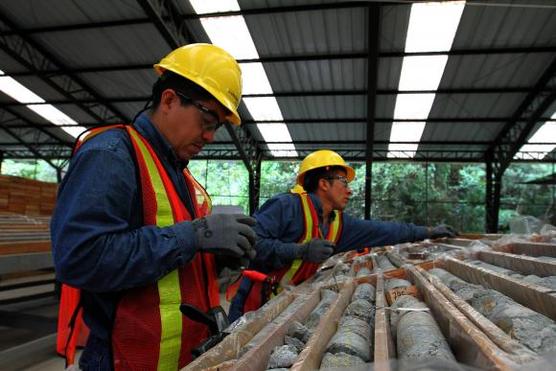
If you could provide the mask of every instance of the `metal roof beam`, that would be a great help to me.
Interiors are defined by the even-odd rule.
[[[461,88],[430,90],[406,91],[400,91],[393,89],[376,89],[376,95],[422,94],[493,94],[516,93],[527,93],[533,88],[529,87],[512,87],[508,88]],[[311,91],[289,91],[275,92],[271,94],[244,94],[242,98],[251,97],[297,97],[330,96],[362,96],[367,95],[367,90],[359,89],[354,90],[333,90]],[[105,98],[114,103],[145,102],[151,98],[147,94],[142,96],[110,97]],[[82,103],[99,103],[95,100],[90,98],[77,98],[72,100],[60,99],[49,100],[48,104],[72,104],[77,102]],[[4,102],[0,103],[3,106],[23,106],[26,104],[14,101],[9,102]],[[34,76],[30,73],[26,73],[27,76]],[[9,75],[13,77],[19,74]]]
[[[180,12],[179,8],[173,0],[137,0],[138,3],[149,17],[171,49],[174,49],[182,45],[188,44],[193,42],[192,38],[188,31]]]
[[[87,105],[88,104],[76,103],[80,108],[94,119],[100,122],[106,122],[115,118],[125,121],[129,121],[129,118],[108,102],[90,86],[85,81],[71,73],[66,73],[67,67],[45,48],[28,36],[22,34],[18,27],[4,14],[0,12],[0,23],[2,23],[4,28],[14,32],[11,36],[0,36],[0,48],[7,54],[26,68],[32,71],[42,80],[62,95],[71,100],[77,97],[90,97],[95,100],[95,103]],[[58,73],[50,75],[42,73],[41,70],[56,70]]]
[[[353,123],[357,124],[362,123],[367,123],[367,119],[362,117],[355,117],[353,118],[319,118],[297,119],[286,119],[280,122],[293,125],[304,124],[323,124],[346,123]],[[426,123],[501,123],[506,122],[510,119],[506,117],[491,117],[457,118],[441,117],[439,118],[428,118]],[[35,125],[50,127],[68,127],[73,125],[54,125],[54,124],[47,126],[42,124],[29,122],[29,124],[16,124],[4,125],[8,127],[15,128],[27,127]],[[276,121],[265,121],[243,120],[241,127],[243,127],[260,124],[276,123]],[[394,120],[390,118],[379,117],[374,119],[375,123],[390,123]],[[79,125],[86,128],[94,127],[99,124],[95,122],[80,122]],[[396,119],[396,121],[407,122],[413,122],[416,120],[410,119]],[[550,120],[550,117],[542,117],[537,121],[546,121]]]
[[[58,169],[58,166],[53,163],[50,159],[42,155],[40,151],[35,148],[35,147],[30,145],[20,138],[18,134],[14,131],[8,128],[4,127],[0,127],[0,129],[4,130],[6,133],[12,137],[22,145],[28,149],[34,156],[35,159],[40,159],[45,161],[46,162],[55,169]],[[5,156],[4,158],[9,158],[9,156]],[[7,154],[10,152],[6,152]]]
[[[373,157],[373,161],[388,162],[415,162],[470,163],[484,163],[483,151],[462,151],[446,150],[441,152],[437,151],[418,151],[414,158],[390,158],[386,157],[387,150],[374,150]],[[243,161],[236,149],[211,149],[205,147],[202,153],[194,158],[194,160],[226,160]],[[365,149],[355,150],[335,149],[348,161],[365,162]],[[35,159],[38,157],[29,150],[8,150],[4,150],[4,159]],[[42,159],[69,159],[72,151],[68,149],[63,152],[57,150],[47,149],[41,149]],[[312,151],[312,149],[298,151],[299,157],[273,157],[267,149],[261,153],[260,161],[267,160],[299,160]],[[541,160],[537,160],[534,156],[536,152],[531,152],[529,158],[525,160],[516,160],[513,162],[524,163],[556,163],[556,156],[555,152]]]
[[[540,122],[550,120],[550,117],[541,117],[545,114],[553,114],[545,111],[556,101],[556,57],[552,62],[545,71],[535,85],[534,89],[528,94],[501,131],[491,147],[488,151],[492,153],[492,159],[494,162],[494,172],[501,176],[513,159],[514,156],[525,143],[535,125]]]
[[[39,132],[44,134],[54,140],[60,145],[66,146],[72,149],[73,144],[65,141],[61,138],[49,131],[48,128],[52,129],[57,127],[60,131],[61,129],[57,126],[53,124],[46,126],[38,124],[31,122],[23,116],[16,111],[2,105],[0,109],[6,112],[15,117],[18,121],[22,121],[26,123],[26,124],[18,126],[12,125],[11,126],[10,121],[16,121],[14,120],[7,121],[3,120],[0,120],[0,127],[7,127],[11,129],[15,129],[30,128],[37,130]]]
[[[192,14],[180,15],[179,9],[172,14],[179,22],[186,20],[192,20],[209,17],[235,15],[250,15],[263,14],[282,13],[304,11],[315,11],[331,9],[360,8],[366,5],[360,2],[344,2],[340,3],[306,5],[282,7],[268,7],[257,9],[247,9],[235,12],[205,14],[201,16],[197,14]],[[146,24],[152,23],[152,18],[134,18],[118,20],[69,24],[57,26],[35,27],[27,28],[20,31],[27,35],[36,34],[42,34],[52,32],[74,31],[88,29],[115,27]],[[8,36],[13,35],[13,31],[4,30],[0,32],[0,36]],[[161,15],[162,20],[167,21],[172,17]]]
[[[33,27],[22,29],[19,32],[24,35],[43,34],[53,32],[66,32],[100,28],[105,29],[111,27],[124,27],[151,23],[152,20],[148,18],[136,18],[132,19],[126,19],[110,21],[92,22],[51,26]],[[2,30],[0,33],[0,37],[16,35],[16,32],[12,30]]]
[[[542,47],[523,47],[491,48],[455,49],[445,52],[409,52],[399,51],[379,52],[379,58],[400,58],[412,56],[427,56],[444,55],[453,56],[476,55],[507,54],[555,53],[556,51],[556,46],[544,46]],[[327,53],[303,55],[288,55],[261,57],[257,59],[241,59],[237,62],[244,63],[255,63],[259,62],[266,63],[282,62],[303,61],[342,59],[366,59],[369,51],[360,51],[358,52],[351,52]]]
[[[284,122],[287,124],[311,124],[334,123],[367,123],[367,119],[363,117],[342,117],[340,118],[305,118],[285,119],[279,122]],[[502,123],[508,121],[508,117],[474,117],[469,118],[461,117],[438,117],[434,118],[429,118],[425,121],[428,123],[442,122],[451,123],[484,123],[497,122]],[[251,120],[245,120],[242,122],[246,125],[274,123],[278,121],[268,120],[261,120],[257,121]],[[375,118],[375,122],[386,123],[392,122],[394,118],[388,118],[381,117]],[[406,122],[414,122],[416,119],[397,119],[394,121]],[[550,120],[550,116],[549,117],[541,118],[538,120]]]
[[[552,53],[556,52],[556,46],[544,46],[540,47],[512,47],[460,49],[453,49],[447,52],[408,52],[400,51],[378,52],[379,58],[401,58],[411,56],[424,56],[443,55],[454,56],[477,55],[508,54],[523,54],[546,53]],[[257,59],[239,59],[238,63],[271,63],[294,62],[302,62],[324,60],[353,59],[367,59],[368,55],[368,51],[360,51],[356,52],[323,53],[317,54],[302,54],[261,57]],[[68,73],[89,73],[131,70],[151,69],[153,64],[138,63],[140,64],[132,64],[105,66],[94,66],[70,68],[65,68],[64,71]],[[50,70],[48,65],[37,71],[46,74],[54,74],[59,73],[60,69],[52,68]],[[28,72],[21,71],[5,72],[12,76],[29,76]],[[159,22],[165,18],[157,18]],[[136,0],[148,2],[150,0]]]

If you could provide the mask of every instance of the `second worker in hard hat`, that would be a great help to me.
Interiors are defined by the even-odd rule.
[[[71,360],[80,309],[90,333],[79,363],[80,370],[178,370],[191,361],[192,351],[211,336],[209,324],[196,321],[220,314],[218,289],[215,274],[215,255],[245,259],[253,258],[255,234],[252,229],[255,220],[245,215],[210,215],[210,198],[187,170],[187,162],[213,140],[216,132],[224,123],[241,124],[237,110],[241,96],[241,74],[239,65],[229,53],[211,44],[192,44],[174,50],[154,66],[159,78],[153,87],[151,108],[139,115],[132,125],[115,125],[94,129],[78,142],[66,176],[60,186],[57,204],[51,225],[53,254],[57,278],[66,285],[62,292],[62,304],[71,286],[78,289],[75,308],[61,318],[72,318],[59,327],[67,336],[58,337],[58,351]]]
[[[380,246],[440,237],[453,236],[454,232],[446,226],[431,228],[405,223],[387,222],[355,218],[343,212],[352,194],[349,184],[355,177],[355,172],[336,152],[328,150],[319,150],[308,155],[301,163],[297,177],[297,183],[290,193],[280,194],[269,199],[255,214],[257,221],[255,229],[257,233],[256,258],[251,264],[250,269],[268,274],[271,281],[297,285],[312,276],[316,272],[318,265],[335,253],[363,248],[369,246]],[[268,291],[261,282],[253,282],[244,277],[232,301],[229,316],[231,322],[246,312],[257,309],[268,300]]]

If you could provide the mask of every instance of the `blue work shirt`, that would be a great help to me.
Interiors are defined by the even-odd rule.
[[[299,196],[289,193],[284,193],[273,197],[266,202],[254,215],[257,220],[255,228],[257,235],[256,249],[257,253],[255,260],[251,263],[250,268],[264,273],[269,273],[289,265],[296,257],[296,249],[300,248],[297,243],[301,238],[304,232],[304,215]],[[374,246],[381,246],[422,240],[428,237],[427,228],[408,223],[389,222],[356,218],[346,213],[342,213],[343,221],[341,234],[336,245],[334,253],[349,251]],[[244,277],[230,307],[230,321],[234,320],[243,314],[243,307],[251,285],[250,281]],[[322,223],[322,204],[318,196],[313,193],[308,193],[315,207],[323,236],[327,236],[329,223]]]
[[[184,222],[163,228],[143,225],[143,214],[139,175],[134,158],[134,151],[127,131],[120,129],[113,129],[102,133],[85,142],[72,159],[68,171],[59,188],[57,203],[51,222],[52,248],[57,280],[81,289],[84,320],[90,329],[89,342],[80,359],[81,368],[112,369],[111,334],[117,304],[123,290],[152,284],[170,272],[190,261],[196,252],[194,232],[191,222]],[[163,137],[146,114],[142,113],[133,125],[138,132],[149,141],[168,173],[182,200],[192,215],[192,205],[182,171],[187,164],[179,160],[167,140]]]

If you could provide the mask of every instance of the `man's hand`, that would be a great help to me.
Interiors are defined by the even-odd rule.
[[[429,228],[429,238],[432,239],[440,238],[444,237],[448,237],[452,238],[457,236],[458,233],[454,230],[451,226],[443,224],[439,225],[431,228]]]
[[[194,228],[197,243],[196,246],[202,251],[219,255],[225,255],[237,257],[245,257],[252,260],[255,256],[255,251],[253,247],[255,243],[256,234],[252,228],[257,222],[254,218],[241,214],[213,214],[199,219],[195,219],[192,223]]]
[[[301,245],[299,249],[298,257],[305,261],[313,263],[321,263],[331,256],[334,252],[335,245],[331,242],[327,240],[321,239],[313,239],[311,241]]]

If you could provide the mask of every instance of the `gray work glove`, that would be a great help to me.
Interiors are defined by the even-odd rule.
[[[321,239],[313,239],[305,244],[300,245],[297,257],[305,261],[313,263],[321,263],[331,256],[334,252],[335,244],[327,240]]]
[[[440,238],[444,237],[448,237],[452,238],[457,236],[458,233],[454,230],[451,226],[443,224],[433,227],[429,228],[429,238],[432,239]]]
[[[255,243],[256,234],[252,228],[257,222],[254,218],[241,214],[212,214],[196,220],[192,222],[196,237],[196,244],[197,248],[205,252],[212,253],[218,255],[225,255],[237,257],[244,257],[252,260],[255,256],[255,251],[253,247]]]

